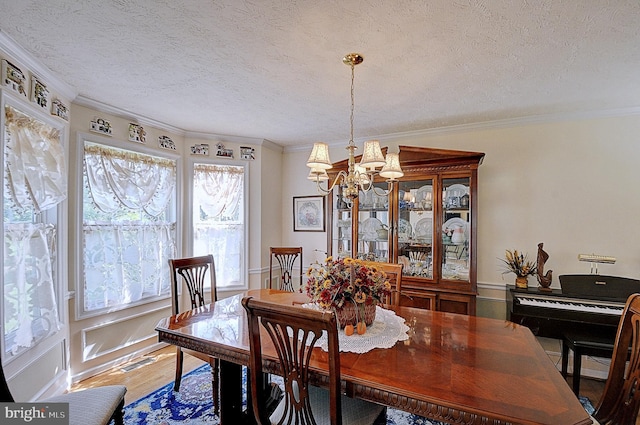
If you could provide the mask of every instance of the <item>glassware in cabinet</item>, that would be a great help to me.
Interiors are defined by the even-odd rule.
[[[434,183],[433,178],[409,181],[399,181],[398,186],[398,217],[396,226],[397,242],[397,262],[403,264],[403,275],[433,279],[433,251],[434,223],[433,204],[434,200],[433,191]]]
[[[332,221],[333,229],[332,228],[331,254],[340,258],[351,257],[353,236],[352,225],[352,215],[351,208],[342,200],[340,187],[336,187],[332,194],[333,206],[334,204]]]
[[[389,210],[389,196],[382,193],[388,186],[383,183],[373,183],[378,190],[372,189],[366,192],[360,191],[357,206],[358,225],[357,240],[357,250],[356,257],[362,259],[370,261],[389,262],[390,215]]]
[[[442,234],[441,269],[442,279],[469,282],[470,256],[471,212],[469,200],[470,196],[470,180],[468,177],[442,179]]]

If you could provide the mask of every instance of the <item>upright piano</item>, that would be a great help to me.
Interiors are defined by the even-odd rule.
[[[614,341],[618,325],[626,300],[631,294],[640,292],[640,280],[622,277],[590,274],[559,275],[561,288],[550,291],[541,291],[535,288],[521,289],[510,287],[507,296],[507,316],[510,321],[529,327],[536,336],[562,339],[562,335],[567,331],[576,332],[586,335],[592,335],[596,338]]]

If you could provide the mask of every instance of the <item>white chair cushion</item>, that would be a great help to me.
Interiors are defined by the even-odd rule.
[[[86,390],[72,392],[49,398],[40,402],[69,403],[69,425],[107,425],[111,417],[124,397],[126,392],[126,387],[118,385],[91,388]]]
[[[344,425],[372,425],[383,410],[384,406],[358,399],[352,398],[342,395],[342,420]],[[312,412],[317,425],[330,425],[329,394],[328,390],[312,386],[309,386],[309,396]],[[277,424],[283,415],[285,407],[285,398],[284,396],[269,418],[272,424]]]

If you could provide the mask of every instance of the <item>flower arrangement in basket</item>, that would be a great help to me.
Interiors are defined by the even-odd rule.
[[[536,263],[529,260],[527,254],[520,253],[516,250],[511,251],[506,249],[505,253],[505,257],[502,261],[505,267],[503,274],[510,273],[514,273],[516,276],[516,287],[521,288],[528,288],[527,277],[536,273]]]
[[[391,286],[386,274],[382,269],[352,258],[342,258],[336,259],[329,257],[321,264],[317,262],[311,265],[307,272],[306,294],[321,308],[327,310],[335,310],[337,318],[341,328],[350,325],[354,326],[358,325],[360,330],[360,323],[366,323],[362,326],[365,330],[367,325],[372,324],[375,319],[375,308],[377,304],[390,295]]]

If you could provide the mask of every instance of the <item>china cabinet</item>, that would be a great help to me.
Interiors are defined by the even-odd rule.
[[[341,187],[334,188],[329,204],[330,215],[329,219],[328,244],[330,255],[404,264],[400,298],[401,305],[474,315],[477,290],[476,276],[477,192],[478,183],[477,170],[483,159],[484,153],[405,146],[400,146],[400,162],[405,176],[392,183],[374,180],[375,189],[365,192],[361,191],[359,197],[350,203],[341,198]],[[334,164],[328,175],[334,175],[348,166],[345,160]]]

